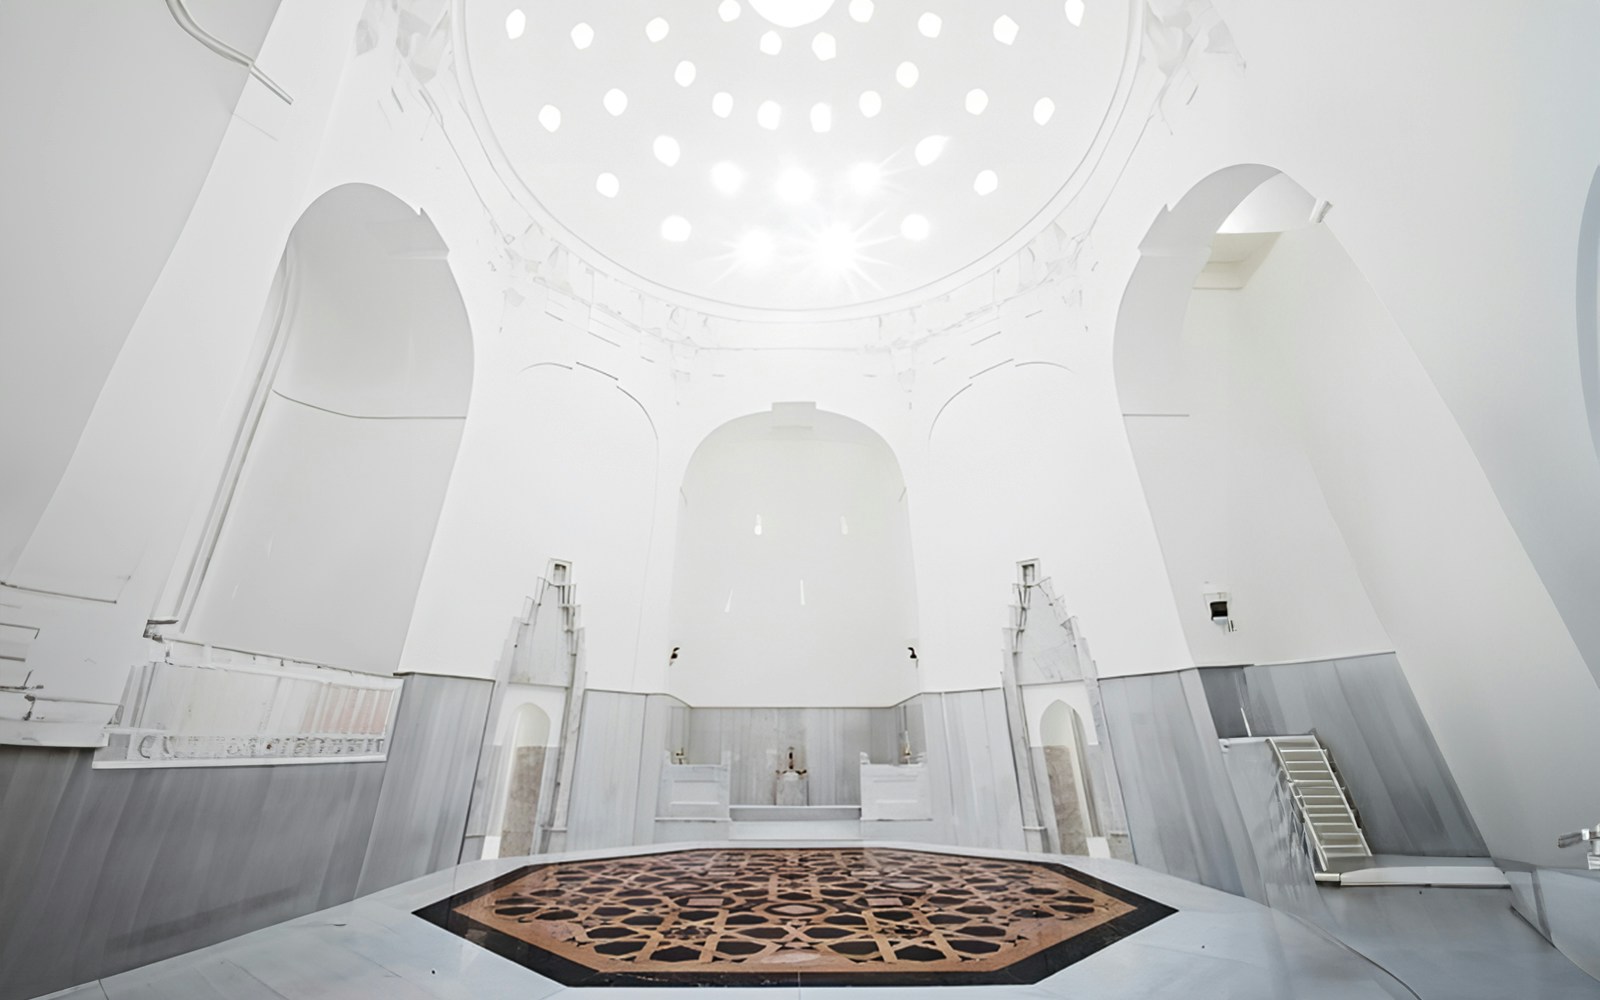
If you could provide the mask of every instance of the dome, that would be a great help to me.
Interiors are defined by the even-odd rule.
[[[662,5],[526,4],[519,0],[473,0],[465,9],[469,72],[482,108],[479,126],[503,155],[521,200],[556,226],[592,264],[714,311],[720,306],[785,312],[857,309],[934,291],[949,278],[974,273],[1038,232],[1083,183],[1089,155],[1104,131],[1130,47],[1127,0],[1100,0],[1092,5],[1021,0],[1002,5],[781,2]]]

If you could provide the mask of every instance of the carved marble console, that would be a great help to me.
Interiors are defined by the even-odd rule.
[[[730,819],[730,775],[731,753],[724,751],[719,764],[696,764],[675,762],[671,753],[665,752],[660,777],[655,828],[655,842],[673,842],[727,839]]]
[[[926,763],[922,760],[907,764],[873,764],[866,753],[860,753],[861,817],[863,821],[919,821],[932,819],[931,787]]]

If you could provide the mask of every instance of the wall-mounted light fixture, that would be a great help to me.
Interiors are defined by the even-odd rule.
[[[1229,593],[1210,583],[1204,584],[1203,598],[1206,604],[1208,614],[1212,622],[1227,632],[1232,632],[1237,629],[1232,617]]]

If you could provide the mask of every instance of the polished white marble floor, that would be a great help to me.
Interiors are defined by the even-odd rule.
[[[1354,905],[1342,916],[1371,930],[1366,950],[1381,962],[1410,955],[1402,983],[1327,932],[1255,903],[1122,862],[1071,857],[1070,865],[1177,908],[1179,912],[1031,986],[868,988],[875,1000],[982,997],[1012,1000],[1048,1000],[1068,997],[1299,1000],[1432,997],[1537,1000],[1600,997],[1600,984],[1560,958],[1518,938],[1498,979],[1494,973],[1496,940],[1475,940],[1485,926],[1471,906],[1454,916],[1429,914],[1426,903],[1409,900],[1390,917],[1363,916]],[[56,995],[81,1000],[349,1000],[356,998],[459,1000],[494,998],[589,1000],[665,1000],[688,993],[682,989],[566,988],[415,917],[411,911],[529,862],[523,858],[478,862],[445,870],[362,899]],[[797,1000],[842,991],[804,987],[716,990],[717,1000]],[[553,855],[551,860],[657,853],[660,847]],[[1027,859],[1036,855],[951,849],[949,853]],[[1470,951],[1479,952],[1469,975],[1450,967]],[[925,844],[864,845],[936,851]],[[1428,925],[1410,946],[1410,925]],[[1494,904],[1482,896],[1472,902],[1479,909]],[[1380,899],[1373,914],[1387,913]]]

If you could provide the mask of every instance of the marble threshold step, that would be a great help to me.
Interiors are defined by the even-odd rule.
[[[796,806],[762,805],[732,805],[729,809],[729,818],[735,822],[816,821],[838,821],[842,820],[859,821],[862,809],[857,805],[818,805]]]
[[[1373,857],[1365,857],[1337,875],[1341,886],[1423,886],[1469,888],[1508,888],[1510,883],[1503,870],[1488,858],[1430,857],[1413,857],[1393,855],[1380,855]]]
[[[860,820],[790,820],[732,821],[729,825],[728,837],[730,841],[748,841],[859,842],[863,839]]]

